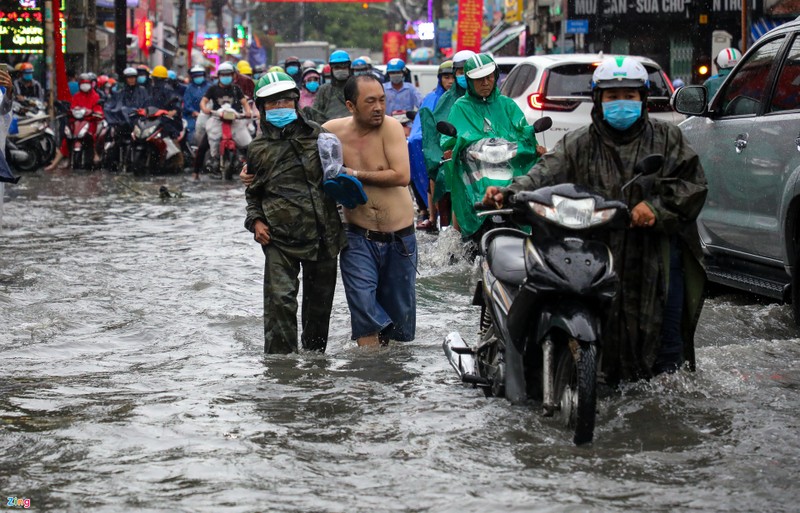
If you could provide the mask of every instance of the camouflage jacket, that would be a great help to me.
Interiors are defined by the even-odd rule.
[[[313,104],[311,108],[306,108],[305,112],[317,123],[322,124],[332,119],[347,117],[351,116],[350,111],[346,107],[344,95],[344,81],[340,84],[328,83],[321,85],[316,95]]]
[[[248,167],[255,172],[256,176],[252,184],[246,189],[247,211],[245,227],[252,232],[254,222],[260,219],[269,226],[271,243],[292,257],[310,260],[321,260],[335,257],[346,244],[346,238],[335,202],[322,192],[323,174],[316,142],[323,128],[299,116],[299,120],[281,129],[262,122],[263,135],[254,140],[248,147]]]
[[[645,200],[658,219],[654,227],[623,230],[609,235],[609,242],[615,257],[615,268],[621,280],[621,288],[604,324],[603,368],[609,380],[648,378],[661,344],[661,328],[668,281],[670,240],[676,241],[682,252],[685,293],[681,331],[684,344],[684,359],[694,366],[694,334],[702,305],[705,278],[699,237],[695,221],[704,203],[707,192],[706,181],[698,156],[689,146],[677,125],[648,119],[646,112],[628,131],[621,133],[610,128],[602,118],[602,113],[596,106],[592,113],[593,124],[567,134],[526,175],[515,178],[509,189],[513,191],[532,190],[543,186],[567,182],[586,186],[609,198],[622,198],[631,208]],[[621,194],[621,186],[632,178],[635,163],[649,154],[665,155],[665,165],[655,176],[642,178]]]

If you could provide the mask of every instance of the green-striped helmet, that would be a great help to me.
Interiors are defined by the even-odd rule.
[[[494,73],[497,69],[497,65],[490,55],[486,54],[477,54],[467,60],[464,66],[464,70],[467,77],[473,80],[483,78]]]
[[[299,90],[294,81],[288,74],[280,72],[270,72],[263,75],[259,80],[256,86],[255,96],[258,98],[265,98],[289,91],[293,90],[299,94]]]

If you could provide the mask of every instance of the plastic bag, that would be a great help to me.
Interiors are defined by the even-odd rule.
[[[331,133],[321,133],[318,138],[318,149],[324,176],[323,180],[332,180],[343,172],[343,155],[341,143],[337,136]]]

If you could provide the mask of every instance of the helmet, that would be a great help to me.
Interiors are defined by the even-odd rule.
[[[351,66],[352,68],[363,67],[367,67],[368,65],[366,61],[362,58],[358,58],[353,61],[352,60]]]
[[[742,56],[738,49],[732,48],[723,49],[717,56],[716,59],[717,66],[721,69],[725,69],[732,68],[738,63]]]
[[[287,68],[290,63],[294,63],[298,65],[298,67],[299,67],[301,63],[298,57],[294,56],[290,56],[285,59],[284,64]]]
[[[464,65],[464,70],[467,77],[472,80],[483,78],[498,71],[497,65],[490,55],[486,54],[477,54],[467,60]]]
[[[269,73],[277,72],[284,73],[285,73],[285,70],[280,66],[275,65],[275,66],[270,67],[267,71]]]
[[[247,75],[248,74],[252,74],[253,72],[252,68],[249,62],[245,60],[241,60],[237,62],[236,67],[239,73]]]
[[[329,60],[329,64],[350,63],[351,59],[349,55],[346,51],[340,50],[335,50],[330,56]]]
[[[255,97],[262,99],[288,91],[295,91],[299,96],[299,91],[293,79],[288,74],[280,72],[269,72],[260,79],[256,85]]]
[[[81,73],[79,76],[79,83],[91,83],[92,79],[89,73]]]
[[[372,65],[372,59],[367,55],[364,55],[359,57],[359,59],[361,59],[365,61],[367,65],[371,67]]]
[[[143,64],[141,64],[137,66],[137,73],[139,74],[143,74],[150,75],[150,70],[148,66]]]
[[[686,86],[684,80],[679,77],[676,77],[672,82],[673,88],[676,89]]]
[[[177,79],[177,75],[175,71],[171,70],[168,70],[167,75],[169,80],[175,80]]]
[[[100,75],[97,79],[97,86],[101,88],[105,85],[108,80],[108,76],[106,75]]]
[[[132,67],[126,67],[123,72],[123,76],[128,77],[136,77],[138,73],[136,69]]]
[[[88,72],[87,74],[92,82],[97,80],[97,75],[93,72]]]
[[[302,62],[301,68],[304,70],[312,68],[316,69],[317,65],[315,61],[311,60],[306,60]]]
[[[24,72],[29,71],[33,71],[34,68],[32,64],[28,62],[22,62],[24,63],[20,63],[19,68],[20,71]]]
[[[224,62],[218,66],[217,70],[217,74],[218,76],[224,74],[233,74],[234,72],[234,66],[229,62]]]
[[[167,67],[160,65],[154,67],[151,73],[151,77],[155,78],[164,79],[168,79],[168,72]]]
[[[329,64],[325,64],[327,65],[324,65],[322,71],[323,75],[325,75],[330,76],[331,72],[331,67]]]
[[[315,75],[319,78],[320,74],[316,69],[312,68],[307,68],[309,69],[304,70],[302,74],[302,78],[304,81],[306,77],[310,75]]]
[[[192,67],[189,72],[190,76],[203,75],[205,75],[205,70],[206,69],[201,66],[197,65],[193,67]]]
[[[388,61],[386,69],[387,73],[396,72],[402,72],[405,67],[405,62],[401,59],[395,58]]]
[[[114,87],[115,86],[117,82],[116,79],[112,78],[109,78],[106,83],[106,85],[110,87]]]
[[[462,50],[453,55],[453,65],[454,69],[459,69],[463,68],[467,60],[472,57],[476,55],[474,51],[468,50]]]
[[[454,72],[453,65],[453,61],[448,60],[441,63],[438,69],[437,74],[439,76],[446,74],[453,74]]]
[[[641,88],[645,89],[649,88],[649,80],[648,73],[642,64],[637,60],[631,57],[619,56],[605,59],[595,70],[592,79],[592,89],[625,88]]]

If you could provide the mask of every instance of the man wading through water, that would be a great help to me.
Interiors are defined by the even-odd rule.
[[[361,346],[375,346],[388,340],[409,341],[414,339],[416,302],[415,289],[417,254],[414,227],[414,208],[408,187],[410,179],[409,152],[402,125],[394,118],[385,116],[385,93],[382,84],[372,75],[362,75],[348,79],[344,89],[346,104],[353,116],[329,121],[322,126],[336,135],[342,142],[345,172],[362,182],[368,199],[366,204],[344,210],[348,247],[342,251],[340,262],[342,278],[351,315],[352,337]]]

